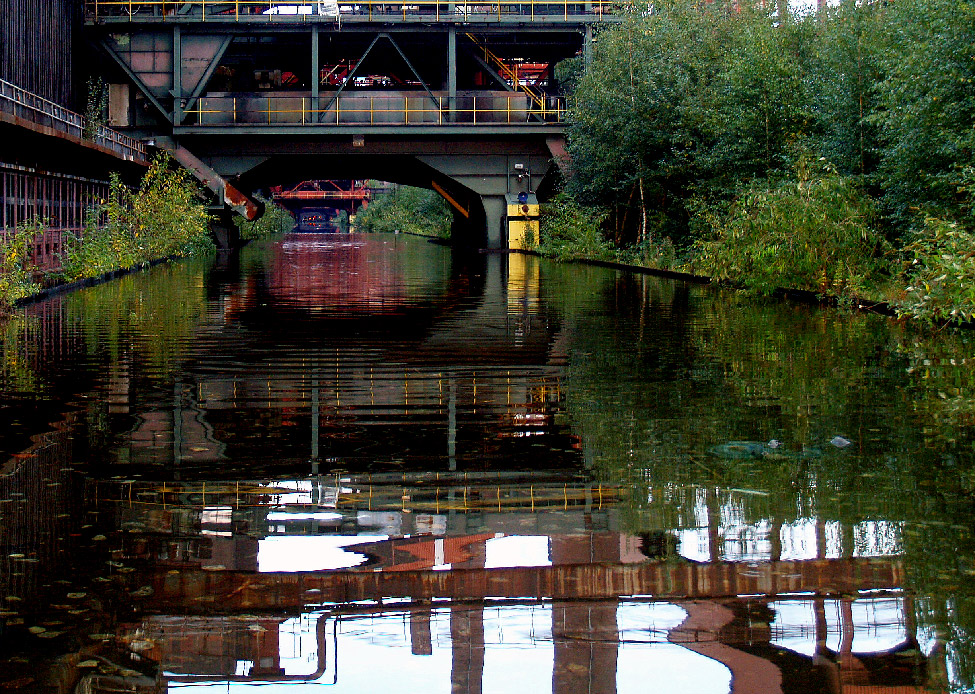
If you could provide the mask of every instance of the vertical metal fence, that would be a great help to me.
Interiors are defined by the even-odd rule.
[[[54,270],[59,268],[67,237],[80,235],[90,209],[108,197],[109,182],[62,175],[36,172],[26,168],[0,163],[0,242],[6,241],[8,235],[27,225],[37,224],[43,229],[34,236],[31,255],[34,266],[42,270]]]

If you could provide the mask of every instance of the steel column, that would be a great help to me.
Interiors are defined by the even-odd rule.
[[[311,94],[311,101],[313,109],[317,111],[320,91],[320,70],[319,27],[313,24],[311,31],[311,74],[310,78]]]
[[[447,56],[448,70],[448,122],[455,122],[456,118],[457,92],[457,46],[456,27],[451,26],[448,31],[448,52]]]
[[[587,24],[584,31],[583,54],[584,52],[584,67],[587,72],[591,69],[593,61],[593,33],[592,26]]]
[[[173,54],[172,58],[173,84],[172,92],[174,97],[172,117],[172,121],[174,125],[180,125],[183,119],[182,88],[182,49],[181,26],[177,23],[173,28]]]

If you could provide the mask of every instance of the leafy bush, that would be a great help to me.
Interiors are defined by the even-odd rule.
[[[651,237],[620,253],[620,260],[628,263],[645,267],[665,270],[670,269],[679,263],[678,256],[678,249],[669,237],[664,237],[658,241]]]
[[[592,260],[614,260],[616,256],[613,246],[605,237],[601,229],[607,215],[605,210],[582,206],[570,197],[563,194],[541,208],[539,253],[561,260],[587,259]]]
[[[82,236],[67,241],[62,266],[63,275],[69,280],[96,276],[112,270],[129,267],[152,259],[210,252],[215,248],[208,229],[210,217],[202,201],[200,188],[185,169],[173,167],[171,158],[165,153],[159,153],[154,158],[137,192],[126,187],[117,175],[112,174],[109,197],[90,209]]]
[[[946,322],[975,321],[975,233],[956,222],[928,217],[916,239],[904,249],[911,255],[906,273],[909,285],[905,290],[905,297],[897,303],[898,313],[929,321]]]
[[[253,239],[290,231],[294,225],[294,217],[284,208],[268,200],[261,199],[265,206],[265,213],[257,220],[251,221],[240,218],[234,220],[240,230],[241,238],[246,239]]]
[[[38,234],[43,233],[44,227],[38,222],[31,224],[23,224],[17,228],[0,234],[0,238],[3,242],[0,257],[0,315],[8,310],[14,302],[37,291],[38,286],[34,279],[34,270],[31,260],[33,245]]]
[[[748,291],[759,294],[768,294],[779,288],[805,289],[850,298],[881,278],[889,268],[884,256],[888,246],[883,238],[873,227],[875,214],[872,202],[847,178],[826,170],[811,177],[800,162],[798,180],[785,180],[778,184],[756,184],[748,188],[724,215],[709,213],[702,222],[712,228],[713,240],[698,242],[694,266],[718,279],[741,282]]]
[[[919,211],[934,217],[961,219],[965,200],[957,195],[964,168],[972,165],[975,154],[975,52],[975,4],[951,0],[907,0],[887,4],[884,25],[887,29],[887,40],[882,54],[885,77],[876,87],[878,107],[870,117],[877,125],[880,136],[880,162],[878,178],[887,212],[905,228],[915,222]]]
[[[445,202],[436,192],[409,186],[398,186],[388,193],[378,196],[365,208],[360,211],[356,218],[356,225],[360,231],[383,233],[404,232],[449,239],[453,215]]]

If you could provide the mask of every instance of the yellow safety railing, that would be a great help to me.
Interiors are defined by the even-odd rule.
[[[308,21],[391,19],[397,17],[403,20],[486,21],[510,17],[526,21],[580,18],[586,21],[616,16],[623,3],[618,0],[589,0],[581,2],[566,0],[506,0],[502,2],[445,2],[441,0],[410,0],[393,3],[381,0],[282,0],[275,2],[264,0],[103,0],[86,0],[85,5],[89,18],[96,20],[120,19],[133,21],[152,20],[214,20],[295,22]]]
[[[521,91],[529,95],[536,104],[542,104],[544,100],[544,95],[534,90],[528,85],[521,82],[516,67],[509,66],[504,60],[495,54],[473,34],[467,33],[467,37],[483,52],[485,62],[494,66],[499,73],[501,77],[511,82],[511,86],[516,90]]]
[[[457,105],[451,110],[446,96],[413,95],[409,96],[376,96],[357,94],[346,97],[342,95],[331,104],[329,95],[320,96],[316,105],[312,97],[296,96],[259,96],[251,95],[202,97],[193,110],[184,111],[192,124],[203,126],[246,125],[282,126],[309,125],[389,126],[470,125],[484,126],[540,123],[557,124],[565,122],[566,107],[565,98],[542,96],[536,101],[522,94],[459,97]]]

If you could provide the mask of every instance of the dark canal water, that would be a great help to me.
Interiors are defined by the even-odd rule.
[[[423,239],[400,236],[301,236],[249,246],[237,256],[167,265],[32,306],[3,327],[0,420],[0,690],[12,692],[250,694],[554,692],[887,693],[971,691],[975,683],[975,454],[975,342],[971,333],[922,334],[884,318],[738,297],[731,293],[600,268],[563,266],[524,256],[456,255]]]

